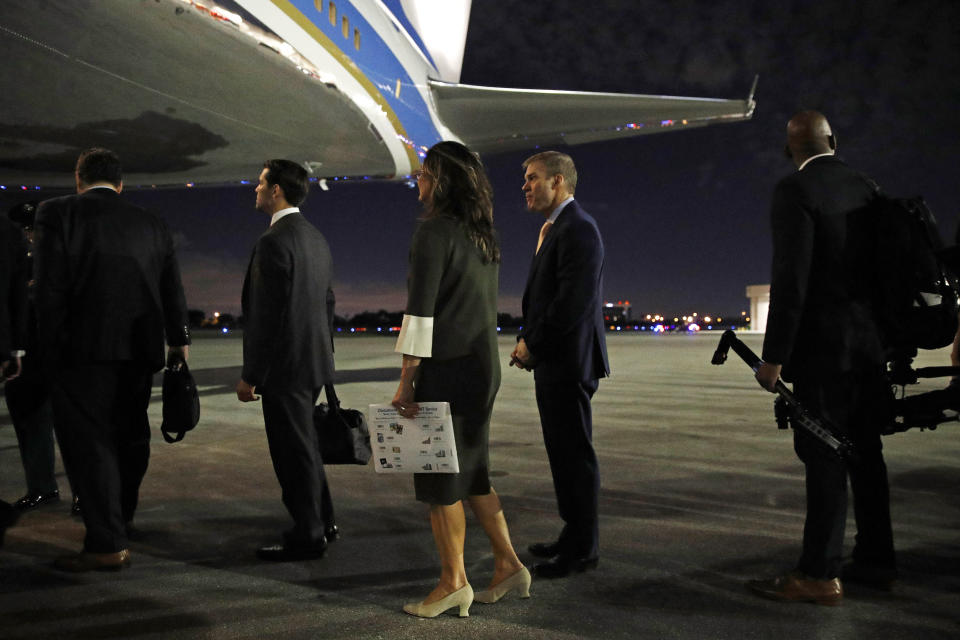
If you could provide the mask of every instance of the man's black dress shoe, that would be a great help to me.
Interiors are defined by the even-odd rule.
[[[0,501],[0,547],[2,547],[6,529],[14,524],[17,520],[19,516],[19,511],[6,502]]]
[[[849,562],[842,567],[841,576],[843,581],[858,584],[885,591],[892,591],[898,577],[897,568],[872,565],[855,562]]]
[[[129,541],[140,542],[145,541],[146,535],[143,530],[135,526],[132,521],[125,524],[125,535]]]
[[[59,490],[55,490],[42,494],[26,495],[15,502],[13,506],[20,511],[26,511],[54,501],[60,501]]]
[[[550,579],[561,578],[575,572],[584,572],[588,570],[596,568],[598,564],[598,557],[574,557],[559,555],[552,560],[534,565],[533,574],[539,578]]]
[[[266,546],[262,547],[257,550],[257,556],[259,559],[277,562],[285,562],[311,560],[322,558],[325,552],[327,545],[325,539],[321,538],[321,542],[309,547],[295,547],[282,544]]]
[[[337,541],[341,535],[338,525],[333,524],[325,528],[324,533],[324,537],[328,543]]]
[[[528,551],[536,557],[545,558],[551,558],[558,555],[560,552],[560,542],[553,542],[547,543],[539,542],[528,545]]]

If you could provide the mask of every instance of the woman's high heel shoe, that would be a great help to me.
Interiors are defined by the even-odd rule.
[[[407,613],[416,616],[426,618],[433,618],[453,607],[459,606],[459,617],[469,617],[469,608],[474,599],[474,593],[471,586],[468,584],[463,587],[449,594],[440,600],[431,604],[417,603],[408,603],[404,605],[403,610]]]
[[[520,598],[530,598],[529,590],[531,583],[531,575],[525,566],[523,567],[507,578],[503,580],[493,588],[476,593],[474,597],[475,601],[487,604],[495,603],[510,591],[518,589]]]

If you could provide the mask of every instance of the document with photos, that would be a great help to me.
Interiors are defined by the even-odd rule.
[[[373,404],[369,406],[368,416],[375,471],[379,473],[460,473],[449,402],[419,403],[420,410],[415,418],[405,418],[400,416],[395,407],[389,404]]]

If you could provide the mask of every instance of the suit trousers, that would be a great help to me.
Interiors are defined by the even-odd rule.
[[[294,522],[293,528],[284,533],[285,544],[291,547],[308,548],[317,545],[324,534],[325,526],[332,526],[335,522],[332,502],[320,452],[318,435],[313,421],[314,409],[320,390],[272,390],[262,391],[262,406],[269,449],[275,472],[282,490],[282,500]]]
[[[23,373],[17,378],[7,383],[5,392],[9,411],[15,430],[26,481],[27,495],[34,496],[51,492],[58,489],[55,473],[55,458],[52,408],[47,383],[35,375],[29,375],[25,364]],[[26,355],[24,361],[31,357]]]
[[[137,506],[139,489],[148,465],[150,432],[147,412],[153,377],[149,365],[136,362],[113,362],[62,367],[54,376],[52,395],[55,426],[63,457],[74,488],[83,501],[82,514],[86,530],[83,550],[95,553],[112,553],[127,548],[126,524],[132,521]]]
[[[857,455],[854,460],[842,460],[809,435],[795,430],[794,442],[796,454],[805,463],[807,512],[804,529],[802,553],[796,569],[813,578],[830,579],[839,576],[842,564],[842,550],[847,513],[847,477],[854,498],[854,511],[857,530],[852,557],[857,563],[885,569],[895,569],[895,557],[890,513],[887,471],[882,452],[880,429],[884,421],[884,410],[889,407],[889,388],[880,372],[859,372],[814,379],[798,380],[794,386],[795,395],[804,406],[825,418],[852,441]]]
[[[598,463],[592,443],[592,418],[591,399],[598,387],[598,380],[545,383],[538,379],[534,384],[544,440],[551,469],[560,517],[565,523],[559,539],[561,554],[576,557],[594,557],[598,555],[599,542],[598,519],[598,502],[600,483]]]

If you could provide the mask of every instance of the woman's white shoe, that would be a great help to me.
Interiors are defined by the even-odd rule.
[[[468,610],[474,599],[474,593],[471,586],[468,584],[463,587],[449,594],[440,600],[430,604],[425,604],[422,602],[405,604],[402,610],[411,615],[426,618],[433,618],[453,607],[459,606],[459,617],[469,617]]]
[[[531,575],[526,567],[521,567],[521,569],[502,581],[493,588],[476,593],[474,599],[478,602],[489,604],[496,602],[509,592],[515,589],[519,591],[519,598],[530,598],[529,590],[531,583]]]

